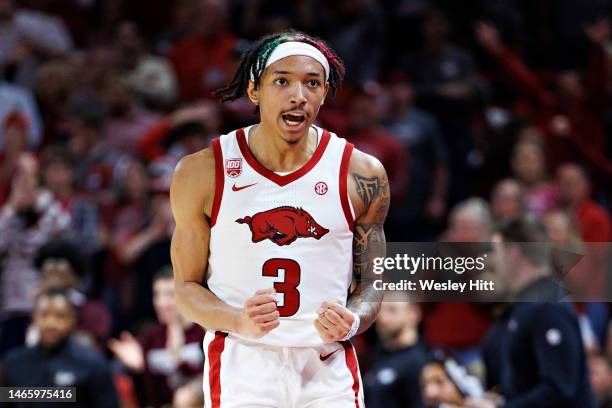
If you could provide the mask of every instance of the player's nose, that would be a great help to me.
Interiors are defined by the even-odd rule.
[[[292,104],[303,105],[306,101],[304,85],[302,83],[298,82],[293,86],[291,96],[291,100],[290,100]]]

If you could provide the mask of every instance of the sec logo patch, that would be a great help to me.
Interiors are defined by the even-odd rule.
[[[319,195],[323,195],[327,193],[328,189],[328,187],[326,183],[324,182],[317,182],[315,186],[315,192]]]

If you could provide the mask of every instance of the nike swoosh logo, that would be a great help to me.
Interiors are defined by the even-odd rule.
[[[255,185],[259,183],[257,183],[250,184],[243,186],[239,186],[241,187],[236,186],[235,182],[234,185],[232,187],[232,191],[236,192],[241,190]]]
[[[326,355],[320,355],[320,359],[321,361],[325,361],[329,358],[334,354],[340,350],[338,349],[337,349]]]

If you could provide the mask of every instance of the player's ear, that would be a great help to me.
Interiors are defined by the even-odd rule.
[[[257,106],[259,105],[259,91],[255,85],[254,81],[250,80],[249,79],[247,90],[247,94],[252,103]]]

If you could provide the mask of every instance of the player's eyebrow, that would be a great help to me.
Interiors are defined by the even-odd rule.
[[[288,75],[293,74],[292,72],[284,70],[274,70],[273,73],[274,74]],[[310,76],[319,77],[321,76],[321,74],[317,72],[308,72],[306,75]]]

